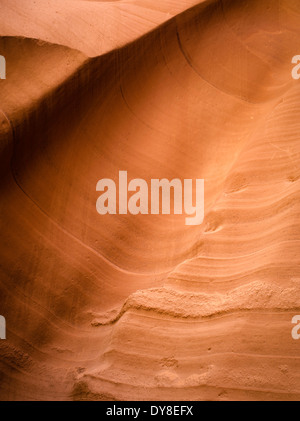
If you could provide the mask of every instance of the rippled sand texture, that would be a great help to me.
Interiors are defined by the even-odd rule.
[[[0,195],[0,313],[7,318],[7,341],[0,340],[0,399],[17,400],[96,400],[177,400],[298,400],[300,396],[300,342],[291,338],[291,318],[300,312],[300,228],[299,223],[300,135],[300,82],[291,79],[292,57],[300,53],[300,9],[299,0],[266,0],[178,1],[127,0],[110,2],[90,1],[0,0],[0,53],[7,59],[7,80],[0,80]],[[186,227],[184,215],[99,215],[96,211],[96,182],[103,177],[117,180],[119,170],[127,170],[129,178],[205,178],[205,220],[201,226]]]

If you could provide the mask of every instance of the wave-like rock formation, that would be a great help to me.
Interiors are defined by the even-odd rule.
[[[300,312],[300,228],[299,221],[300,137],[300,83],[291,78],[291,58],[300,52],[300,6],[298,0],[251,0],[161,1],[156,8],[151,0],[99,1],[11,1],[1,5],[0,30],[0,54],[6,57],[7,79],[0,81],[0,158],[1,162],[0,247],[0,314],[6,317],[7,339],[0,341],[0,399],[5,400],[296,400],[300,399],[300,343],[291,337],[292,317]],[[205,219],[201,226],[186,226],[184,215],[99,215],[96,211],[96,183],[101,178],[117,179],[119,170],[127,170],[129,178],[205,179]]]

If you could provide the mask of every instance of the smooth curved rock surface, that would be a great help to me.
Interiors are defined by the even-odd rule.
[[[66,1],[28,1],[25,6],[18,0],[3,5],[0,21],[0,52],[7,60],[7,80],[0,80],[0,157],[1,161],[0,242],[0,313],[7,318],[7,340],[0,342],[0,400],[7,400],[152,400],[300,400],[300,370],[299,343],[291,338],[291,318],[300,312],[300,234],[299,217],[300,141],[300,84],[291,77],[291,58],[300,51],[300,8],[297,0],[209,1],[202,2],[167,0],[154,7],[147,0],[110,2]],[[205,218],[202,226],[186,227],[183,215],[98,215],[95,206],[98,195],[96,185],[100,178],[117,179],[119,170],[127,170],[129,178],[205,179]],[[84,10],[85,19],[75,26]]]

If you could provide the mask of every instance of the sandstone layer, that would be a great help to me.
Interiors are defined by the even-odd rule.
[[[0,400],[298,400],[300,396],[300,343],[291,337],[292,317],[300,312],[300,189],[300,82],[291,78],[291,58],[300,52],[300,6],[298,0],[234,0],[178,1],[123,0],[111,2],[70,0],[0,1],[0,54],[6,58],[7,78],[0,81],[0,234],[0,314],[6,317],[8,339],[0,341]],[[127,170],[130,178],[205,179],[205,219],[201,226],[186,226],[184,215],[99,215],[96,211],[96,182],[103,178],[117,179],[119,170]]]

